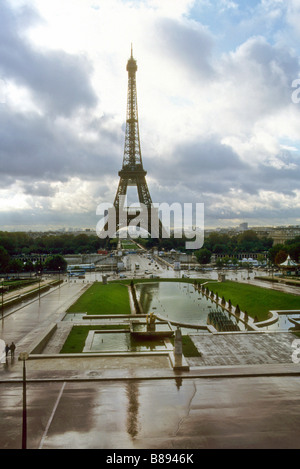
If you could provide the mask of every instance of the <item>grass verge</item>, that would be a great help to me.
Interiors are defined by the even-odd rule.
[[[92,326],[87,325],[83,326],[79,326],[75,325],[71,330],[62,349],[61,349],[60,353],[82,353],[88,334],[90,330],[106,330],[125,329],[129,329],[129,325],[114,325]]]
[[[224,297],[227,302],[230,298],[232,304],[236,306],[238,304],[242,311],[246,311],[252,317],[257,317],[260,322],[267,319],[270,310],[292,310],[300,308],[300,296],[255,286],[231,281],[226,281],[221,283],[212,282],[205,285],[206,286],[220,297]]]
[[[92,315],[103,314],[111,315],[118,314],[129,314],[131,313],[127,286],[120,283],[110,283],[106,285],[97,282],[92,285],[67,311],[69,313],[85,312]]]

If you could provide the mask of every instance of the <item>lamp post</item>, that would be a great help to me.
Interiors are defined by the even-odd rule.
[[[2,312],[2,318],[3,320],[4,308],[4,278],[0,279],[2,280],[2,308],[1,306]]]
[[[26,391],[26,368],[25,363],[28,358],[28,354],[27,352],[23,352],[19,354],[19,359],[23,361],[23,400],[22,421],[22,449],[27,449],[27,412]]]
[[[39,283],[39,303],[40,301],[40,290],[41,276],[41,271],[38,271]]]

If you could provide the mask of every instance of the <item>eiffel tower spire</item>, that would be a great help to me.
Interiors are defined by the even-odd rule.
[[[127,63],[128,79],[127,113],[126,118],[126,127],[125,142],[123,162],[123,169],[142,169],[142,161],[140,139],[139,132],[137,99],[136,80],[136,76],[137,66],[136,61],[133,57],[132,46],[131,47],[131,56]]]
[[[131,55],[127,63],[128,81],[126,124],[124,152],[122,169],[118,173],[120,178],[118,187],[114,202],[114,207],[117,213],[117,229],[119,229],[121,224],[118,215],[120,207],[122,210],[128,186],[136,186],[137,188],[139,202],[147,208],[148,212],[148,232],[153,234],[154,230],[150,227],[151,219],[151,210],[155,210],[152,204],[152,201],[146,180],[146,172],[143,167],[140,142],[138,114],[136,80],[137,64],[133,56],[132,44],[131,47]],[[127,227],[131,219],[135,218],[135,216],[130,216],[130,213],[127,213]],[[157,222],[161,232],[162,226],[157,214]]]
[[[126,121],[125,142],[122,168],[119,172],[120,180],[114,203],[115,209],[119,208],[120,196],[126,196],[128,186],[136,186],[138,191],[139,202],[147,206],[145,207],[150,207],[152,203],[151,197],[148,188],[145,177],[147,173],[143,168],[139,131],[138,112],[137,99],[136,78],[137,66],[136,61],[133,57],[132,45],[131,48],[131,56],[127,62],[128,80],[127,107]]]

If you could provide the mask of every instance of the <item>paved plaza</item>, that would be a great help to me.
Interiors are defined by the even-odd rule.
[[[59,449],[66,448],[120,450],[125,449],[173,449],[190,450],[232,448],[300,448],[300,365],[292,361],[293,343],[297,336],[289,332],[212,333],[194,333],[190,336],[202,356],[187,358],[189,370],[174,370],[168,353],[124,354],[81,354],[67,358],[57,355],[70,326],[60,322],[65,310],[87,287],[80,283],[60,287],[4,318],[1,335],[17,342],[17,348],[30,343],[41,333],[55,323],[59,326],[42,353],[34,354],[26,361],[27,395],[27,447],[33,449]],[[0,449],[17,449],[21,447],[22,393],[22,362],[9,356],[6,362],[0,366]]]
[[[292,362],[292,354],[295,349],[291,346],[297,337],[289,332],[249,332],[247,333],[200,334],[195,335],[191,334],[190,336],[201,354],[201,357],[190,358],[189,362],[191,366],[212,366],[259,365],[282,364],[287,364]]]

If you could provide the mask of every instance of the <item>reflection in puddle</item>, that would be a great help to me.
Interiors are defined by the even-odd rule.
[[[135,439],[138,434],[138,426],[139,404],[139,388],[138,383],[133,381],[129,381],[126,388],[126,393],[128,398],[127,417],[127,431],[131,438]]]

